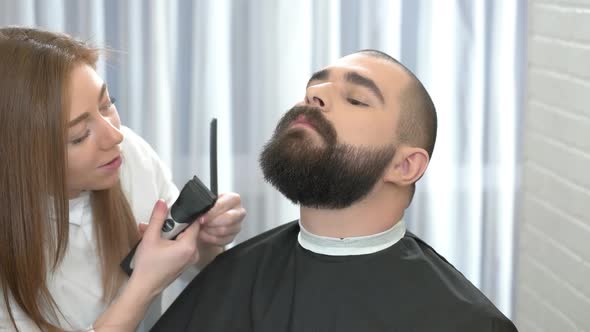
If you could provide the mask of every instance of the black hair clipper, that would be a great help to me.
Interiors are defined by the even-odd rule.
[[[194,221],[213,207],[217,199],[217,159],[216,152],[217,148],[216,143],[216,118],[211,121],[211,140],[210,151],[211,157],[210,161],[211,183],[211,191],[195,176],[184,185],[178,197],[169,210],[169,214],[162,227],[161,232],[161,237],[165,239],[173,240],[185,229],[191,225]],[[123,270],[129,275],[133,272],[134,262],[133,258],[139,242],[123,260],[120,265]]]

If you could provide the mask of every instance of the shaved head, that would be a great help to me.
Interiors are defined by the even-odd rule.
[[[399,101],[400,107],[400,115],[398,124],[396,129],[398,138],[400,143],[422,148],[427,151],[430,158],[433,152],[436,139],[437,125],[437,116],[435,107],[430,96],[418,78],[407,68],[397,60],[385,53],[377,50],[368,49],[356,52],[355,54],[361,54],[382,59],[402,68],[410,77],[409,83],[402,87]]]

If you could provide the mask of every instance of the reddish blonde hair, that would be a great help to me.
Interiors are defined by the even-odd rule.
[[[58,267],[68,247],[69,217],[66,170],[67,166],[67,125],[69,116],[68,91],[72,69],[77,65],[86,64],[95,67],[99,51],[66,35],[33,29],[10,27],[0,29],[0,120],[0,204],[3,208],[0,218],[0,285],[12,324],[18,331],[9,302],[9,298],[43,331],[62,331],[55,323],[59,309],[48,289],[46,275]],[[139,237],[131,209],[118,183],[113,188],[92,192],[91,197],[95,234],[101,265],[104,301],[109,302],[114,298],[125,277],[118,264]]]

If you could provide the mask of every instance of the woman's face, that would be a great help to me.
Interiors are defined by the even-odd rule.
[[[69,98],[70,107],[67,144],[67,156],[68,160],[67,175],[67,182],[68,194],[70,198],[77,197],[83,190],[99,190],[109,188],[116,184],[119,178],[119,169],[122,164],[120,143],[124,140],[120,129],[120,120],[116,109],[109,95],[106,85],[93,68],[85,64],[74,67],[70,77]]]

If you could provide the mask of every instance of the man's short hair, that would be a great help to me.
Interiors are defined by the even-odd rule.
[[[437,116],[435,107],[430,96],[421,82],[411,71],[397,60],[385,53],[377,50],[369,49],[364,49],[355,53],[364,54],[378,58],[383,59],[401,67],[410,77],[410,81],[402,90],[400,97],[400,115],[397,127],[397,137],[400,143],[422,148],[426,150],[431,159],[436,139],[437,127]]]

